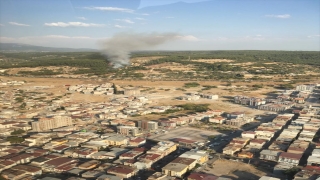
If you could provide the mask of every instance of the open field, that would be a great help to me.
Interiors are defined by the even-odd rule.
[[[158,134],[150,137],[148,138],[161,141],[172,140],[176,138],[182,138],[196,141],[200,142],[201,141],[203,142],[208,140],[208,136],[221,134],[221,133],[214,131],[209,131],[198,129],[187,127],[181,127],[176,129],[168,131],[167,133]]]
[[[226,177],[230,178],[234,180],[257,180],[261,177],[266,175],[266,173],[256,169],[252,165],[246,164],[242,162],[236,162],[228,160],[222,159],[217,159],[213,164],[213,168],[207,168],[208,171],[204,171],[207,173],[214,174],[218,176]]]

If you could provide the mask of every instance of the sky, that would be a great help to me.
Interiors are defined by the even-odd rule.
[[[315,0],[0,0],[0,43],[19,43],[52,47],[87,48],[100,49],[103,43],[109,39],[122,33],[133,34],[152,34],[173,33],[179,37],[151,47],[144,47],[140,50],[297,50],[320,51],[320,0]]]

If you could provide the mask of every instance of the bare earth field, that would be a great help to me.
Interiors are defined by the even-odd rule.
[[[219,159],[214,162],[213,167],[214,168],[207,168],[208,171],[205,171],[205,172],[219,176],[226,177],[236,180],[257,180],[261,177],[266,175],[266,173],[256,169],[252,165],[243,163],[244,162],[236,162],[228,160],[223,159]]]
[[[150,137],[148,138],[153,139],[161,141],[172,140],[176,138],[182,138],[195,141],[201,142],[207,141],[208,137],[208,136],[220,134],[219,132],[213,131],[209,131],[198,129],[187,127],[181,127],[173,130],[171,130],[166,133],[158,134]]]

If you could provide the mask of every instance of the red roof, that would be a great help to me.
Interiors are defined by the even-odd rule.
[[[196,161],[196,159],[193,159],[181,157],[178,157],[171,162],[172,163],[177,163],[184,164],[189,166],[190,165]]]
[[[302,154],[296,154],[292,153],[282,152],[279,157],[282,158],[280,157],[284,158],[298,160],[300,160],[302,156]]]
[[[212,175],[204,173],[191,173],[188,177],[188,179],[193,180],[217,180],[219,177]]]
[[[141,156],[140,155],[139,159],[143,159],[152,160],[152,161],[160,157],[160,155],[158,154],[145,154]]]
[[[139,138],[131,139],[130,142],[134,142],[139,143],[145,141],[145,139],[143,138],[137,137]]]
[[[122,165],[118,165],[120,166],[113,167],[107,170],[108,173],[124,174],[129,174],[133,172],[134,172],[135,169],[131,168],[133,167]]]
[[[45,164],[56,166],[59,166],[73,161],[73,159],[65,157],[59,157],[59,158],[51,160],[46,162]]]

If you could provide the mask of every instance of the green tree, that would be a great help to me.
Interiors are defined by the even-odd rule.
[[[25,131],[21,129],[17,129],[19,130],[16,130],[12,132],[11,131],[11,135],[19,135],[25,133]]]
[[[24,141],[24,138],[15,136],[9,136],[9,138],[8,136],[6,140],[13,144],[18,143],[20,143]]]

